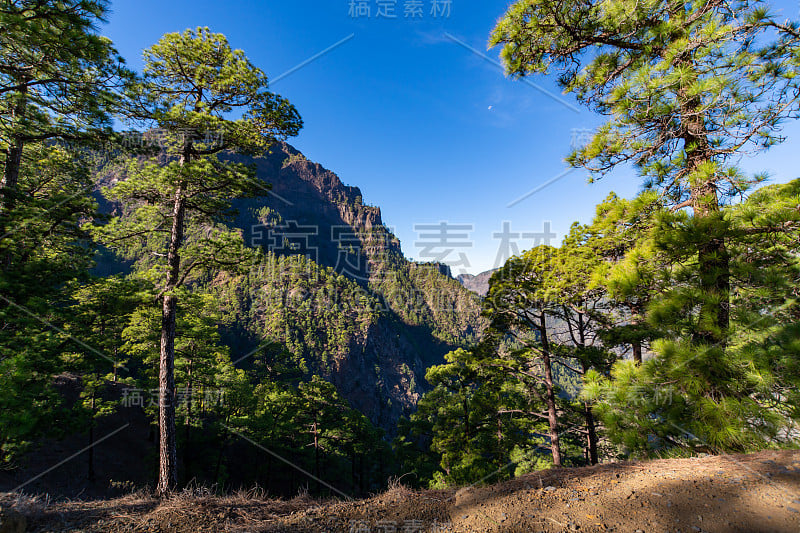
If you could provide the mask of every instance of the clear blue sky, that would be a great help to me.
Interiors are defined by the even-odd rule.
[[[611,190],[626,198],[636,194],[641,182],[632,172],[623,169],[595,184],[588,184],[584,173],[576,170],[510,207],[512,203],[562,174],[566,168],[563,160],[577,131],[595,128],[603,119],[578,107],[569,95],[561,103],[553,77],[531,78],[538,87],[505,78],[501,69],[467,47],[497,60],[498,50],[487,50],[488,35],[509,1],[452,0],[447,14],[447,2],[439,1],[437,16],[432,15],[434,0],[411,0],[354,2],[370,6],[370,16],[352,17],[350,0],[305,1],[112,0],[109,23],[100,30],[112,39],[134,69],[141,68],[141,51],[158,40],[162,34],[205,25],[227,36],[233,47],[242,49],[273,80],[346,38],[340,45],[274,83],[272,89],[288,98],[300,111],[306,126],[298,137],[288,140],[309,158],[336,172],[346,184],[360,186],[366,203],[381,206],[384,220],[402,240],[404,252],[409,258],[427,260],[424,244],[431,241],[422,234],[436,233],[414,226],[444,223],[470,226],[467,238],[459,238],[447,262],[462,263],[464,254],[470,266],[458,265],[453,270],[475,273],[494,267],[501,241],[493,237],[507,220],[512,233],[541,233],[548,221],[558,244],[573,221],[589,222],[596,206]],[[800,127],[794,123],[786,126],[787,143],[743,164],[747,170],[767,171],[779,182],[800,176],[796,163],[800,149]],[[783,1],[772,4],[784,16],[797,17],[800,8],[796,2]],[[406,5],[422,7],[422,17],[405,17]],[[393,6],[396,18],[378,17],[380,6]],[[517,240],[520,251],[532,247],[532,239]]]

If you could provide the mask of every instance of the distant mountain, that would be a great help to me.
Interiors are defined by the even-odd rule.
[[[493,270],[486,271],[476,275],[464,274],[459,275],[456,279],[466,288],[482,297],[485,297],[489,289],[489,281],[492,275],[497,269],[491,269]]]

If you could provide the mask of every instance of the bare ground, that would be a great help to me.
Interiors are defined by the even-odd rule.
[[[126,532],[192,533],[197,532],[354,532],[407,533],[425,531],[478,532],[560,532],[564,531],[671,532],[800,532],[800,451],[768,451],[750,455],[661,460],[635,463],[617,463],[577,469],[547,470],[493,486],[441,491],[413,491],[400,486],[369,499],[354,501],[331,500],[322,501],[301,497],[290,500],[269,499],[255,493],[218,497],[184,493],[164,502],[139,493],[111,500],[49,502],[45,496],[0,495],[0,504],[6,516],[16,512],[26,517],[28,532],[76,531],[121,533]]]

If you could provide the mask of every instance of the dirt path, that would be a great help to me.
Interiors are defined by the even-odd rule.
[[[542,472],[497,485],[453,491],[411,491],[401,486],[368,500],[319,502],[299,498],[289,501],[268,500],[244,495],[225,498],[181,496],[165,503],[144,497],[131,496],[109,501],[48,503],[38,499],[0,497],[2,508],[13,507],[27,517],[28,531],[145,532],[193,533],[198,532],[281,532],[285,531],[379,533],[413,533],[427,531],[472,532],[561,532],[566,531],[669,532],[800,532],[800,451],[772,451],[751,455],[611,464],[588,468]]]

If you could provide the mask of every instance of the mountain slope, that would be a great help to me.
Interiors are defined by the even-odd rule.
[[[310,374],[319,374],[336,386],[340,393],[373,422],[393,434],[397,418],[412,411],[427,385],[423,378],[428,367],[442,362],[445,352],[475,342],[484,327],[478,298],[445,273],[440,265],[412,263],[403,257],[398,239],[384,226],[379,208],[364,204],[359,188],[344,185],[336,174],[309,160],[288,144],[280,143],[262,157],[225,156],[237,161],[255,165],[258,177],[271,187],[264,196],[234,201],[238,213],[232,225],[242,230],[247,245],[260,248],[266,253],[263,262],[244,276],[219,275],[211,282],[237,326],[226,331],[225,340],[231,346],[233,359],[249,365],[253,350],[264,340],[282,344],[295,356],[304,360]],[[115,174],[100,177],[103,185],[125,177]]]
[[[466,274],[462,274],[457,277],[457,280],[466,288],[482,297],[486,296],[489,290],[489,281],[492,275],[498,269],[491,269],[493,270],[486,271],[476,275]]]

